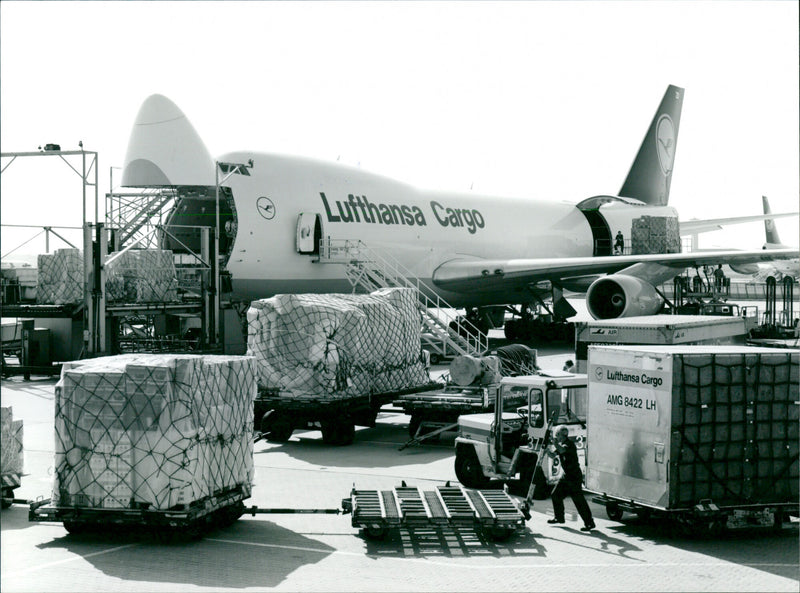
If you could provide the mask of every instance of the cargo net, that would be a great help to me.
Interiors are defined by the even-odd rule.
[[[663,216],[643,216],[632,221],[631,234],[631,254],[676,253],[681,252],[679,225],[677,217]]]
[[[13,412],[11,407],[1,407],[0,412],[1,419],[0,428],[0,473],[4,478],[11,474],[20,475],[23,471],[23,462],[24,458],[23,449],[23,424],[22,420],[13,420]]]
[[[106,297],[109,302],[140,303],[145,302],[170,302],[178,300],[178,280],[172,251],[164,250],[130,250],[121,254],[106,267]]]
[[[83,300],[84,267],[83,256],[81,250],[75,249],[59,249],[51,254],[39,254],[37,259],[38,271],[36,294],[36,303],[60,305],[77,303]]]
[[[680,433],[679,439],[673,438],[673,458],[676,470],[671,480],[678,485],[676,505],[694,505],[698,500],[709,499],[718,505],[749,503],[797,502],[799,493],[798,448],[800,442],[799,383],[800,378],[798,352],[793,353],[709,354],[705,357],[675,358],[674,381],[681,383],[680,400],[672,426]]]
[[[240,486],[248,495],[253,477],[253,403],[256,395],[255,362],[251,357],[127,354],[64,364],[60,381],[56,387],[55,425],[56,445],[53,503],[58,506],[112,509],[131,508],[160,510],[181,508],[212,495]]]
[[[107,301],[131,303],[172,302],[178,299],[178,286],[177,275],[172,252],[167,250],[129,250],[121,254],[106,267],[106,278],[105,287]],[[36,293],[37,303],[58,305],[73,304],[83,301],[84,265],[82,251],[77,249],[60,249],[51,254],[39,254],[38,259],[38,281]]]
[[[256,357],[259,388],[278,391],[282,397],[293,398],[313,397],[334,399],[389,392],[430,383],[421,348],[421,321],[415,290],[404,288],[386,288],[367,295],[316,294],[282,295],[252,302],[247,314],[248,330],[248,355]]]

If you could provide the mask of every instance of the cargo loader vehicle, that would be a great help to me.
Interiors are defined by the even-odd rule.
[[[525,488],[532,484],[532,498],[545,499],[562,473],[558,460],[541,454],[544,447],[549,445],[551,426],[564,424],[569,430],[569,438],[575,442],[579,452],[579,460],[584,464],[583,453],[586,436],[587,375],[556,371],[541,371],[536,375],[506,377],[501,380],[497,394],[498,400],[493,413],[463,415],[458,418],[458,435],[456,439],[455,473],[461,483],[470,488],[487,488],[492,480],[510,481],[519,476],[520,482]],[[526,405],[518,407],[507,406],[504,401],[514,401],[519,397],[525,397]]]
[[[490,412],[494,410],[500,379],[505,376],[515,376],[535,373],[538,369],[536,350],[520,344],[511,344],[489,352],[487,357],[456,356],[451,362],[445,385],[437,389],[403,395],[392,403],[410,416],[409,435],[412,440],[420,440],[427,434],[455,428],[460,415]],[[505,401],[504,406],[523,406],[527,400],[524,396],[510,392],[506,395],[514,397],[513,401]]]
[[[597,503],[605,505],[609,519],[620,520],[625,512],[654,520],[665,519],[667,526],[680,532],[701,530],[713,533],[732,528],[788,526],[800,509],[800,452],[800,352],[793,350],[731,346],[675,346],[590,346],[589,351],[587,437],[585,486]]]

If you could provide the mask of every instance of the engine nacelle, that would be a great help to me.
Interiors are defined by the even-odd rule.
[[[598,279],[592,283],[587,291],[585,300],[589,313],[596,319],[609,319],[656,314],[665,303],[652,284],[635,277],[622,274],[613,274]]]

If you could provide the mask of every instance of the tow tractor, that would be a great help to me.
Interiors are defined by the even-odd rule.
[[[552,486],[562,473],[558,459],[540,455],[543,448],[549,444],[551,426],[564,424],[569,430],[569,438],[575,442],[578,449],[581,468],[585,467],[584,447],[586,435],[587,391],[587,375],[558,371],[542,371],[537,375],[506,377],[501,380],[495,412],[459,416],[456,443],[455,472],[461,484],[470,488],[486,489],[492,480],[510,481],[518,475],[522,485],[530,488],[530,497],[541,500],[548,497]],[[511,401],[520,396],[527,398],[527,405],[510,410],[500,402]]]

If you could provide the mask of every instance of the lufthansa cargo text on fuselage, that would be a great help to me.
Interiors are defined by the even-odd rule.
[[[324,192],[319,192],[324,207],[328,222],[381,224],[388,225],[427,226],[427,220],[422,209],[417,205],[373,203],[369,201],[366,196],[356,196],[349,194],[347,200],[337,200],[330,202]],[[478,209],[457,208],[451,207],[432,200],[429,204],[434,219],[443,227],[464,228],[471,234],[475,234],[477,230],[485,228],[485,219]]]

